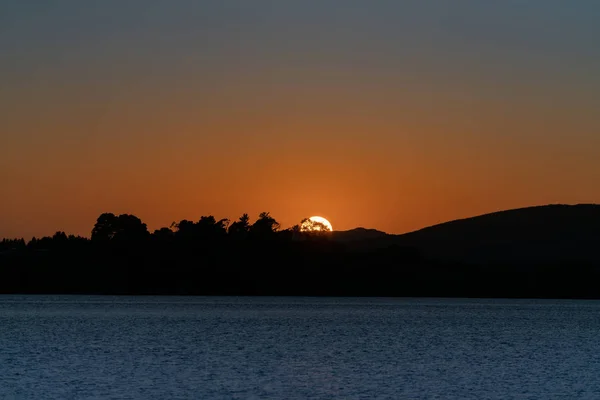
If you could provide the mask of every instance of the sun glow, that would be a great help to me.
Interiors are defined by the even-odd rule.
[[[333,231],[331,223],[326,219],[322,217],[318,216],[313,216],[306,219],[302,222],[300,227],[302,231]]]

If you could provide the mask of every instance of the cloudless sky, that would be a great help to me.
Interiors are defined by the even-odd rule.
[[[323,215],[339,230],[363,226],[397,234],[448,220],[504,209],[550,203],[600,203],[600,2],[593,0],[405,0],[236,0],[102,0],[0,0],[0,237],[49,235],[58,230],[87,236],[100,212],[134,213],[153,229],[184,219],[198,220],[201,215],[235,219],[245,211],[254,217],[267,210],[287,228],[309,215]]]

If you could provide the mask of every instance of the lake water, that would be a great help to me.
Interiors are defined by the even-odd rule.
[[[263,298],[47,296],[0,296],[0,399],[383,399],[600,399],[600,302],[588,301],[341,298]]]

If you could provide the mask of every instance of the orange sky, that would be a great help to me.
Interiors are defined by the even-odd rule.
[[[308,34],[299,22],[282,42],[259,42],[273,34],[264,21],[258,34],[249,16],[245,28],[256,35],[256,43],[210,36],[194,25],[169,42],[174,28],[166,22],[155,29],[164,29],[165,39],[158,39],[144,23],[118,34],[94,30],[95,13],[78,9],[93,27],[68,20],[81,38],[65,45],[58,27],[66,24],[56,14],[14,9],[10,15],[29,16],[33,22],[9,25],[7,38],[20,37],[22,42],[9,48],[10,63],[0,69],[4,87],[0,95],[0,182],[0,237],[49,235],[59,230],[88,236],[97,217],[101,212],[134,213],[153,229],[184,219],[196,220],[203,215],[235,219],[245,211],[254,217],[267,210],[286,228],[311,215],[323,215],[339,230],[362,226],[399,234],[443,221],[509,208],[550,203],[600,202],[600,120],[597,115],[600,104],[599,52],[581,41],[587,31],[582,28],[562,43],[555,42],[561,26],[544,33],[530,32],[532,43],[554,45],[531,55],[515,42],[493,42],[503,25],[490,31],[482,24],[481,43],[467,41],[462,36],[423,38],[418,28],[400,44],[384,41],[394,24],[374,24],[368,40],[348,45],[346,37],[321,20],[324,44]],[[343,14],[338,27],[346,29],[361,16]],[[478,14],[452,23],[459,28],[484,17]],[[572,22],[592,30],[592,21],[574,16]],[[412,51],[404,46],[435,42],[434,46]],[[148,14],[151,22],[161,21],[160,9]],[[42,27],[56,29],[57,34],[44,37]],[[209,33],[218,34],[223,27],[217,24]],[[372,15],[384,19],[386,9]],[[539,20],[524,21],[523,29]],[[284,8],[272,12],[286,16]],[[416,18],[425,12],[413,9]]]

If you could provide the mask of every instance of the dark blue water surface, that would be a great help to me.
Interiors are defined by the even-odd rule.
[[[342,298],[114,297],[88,296],[0,296],[0,399],[376,399],[600,399],[600,302],[592,301]]]

